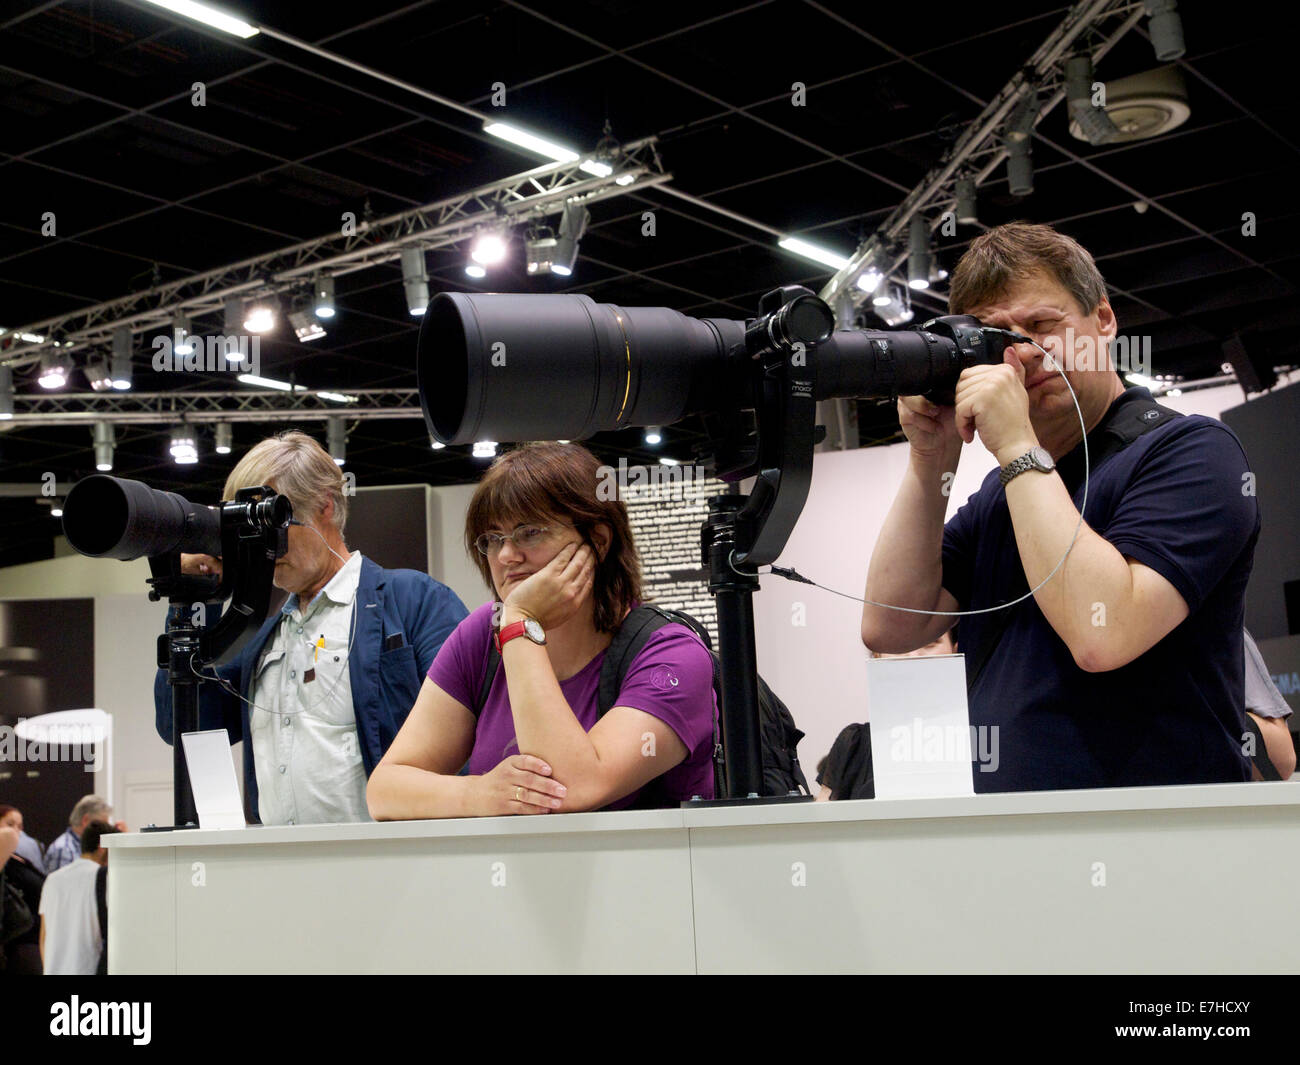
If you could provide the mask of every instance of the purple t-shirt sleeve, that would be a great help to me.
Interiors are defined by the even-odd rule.
[[[482,680],[488,646],[492,608],[493,604],[489,602],[475,610],[462,620],[442,644],[427,673],[428,678],[450,696],[472,711]]]
[[[674,623],[661,627],[648,640],[629,667],[615,705],[643,711],[667,723],[693,754],[706,745],[712,749],[715,703],[714,699],[712,658],[698,638],[688,628]]]

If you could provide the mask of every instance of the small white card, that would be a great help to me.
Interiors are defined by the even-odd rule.
[[[233,759],[229,735],[225,729],[182,733],[183,748],[201,829],[243,829],[246,825]]]
[[[880,799],[945,797],[973,795],[972,744],[967,703],[964,654],[871,659],[867,663],[868,708],[876,798]]]

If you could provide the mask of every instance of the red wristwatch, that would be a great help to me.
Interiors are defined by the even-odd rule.
[[[527,618],[505,626],[494,634],[494,639],[498,653],[502,651],[505,644],[516,637],[525,636],[537,645],[545,645],[545,634],[539,622],[531,618]]]

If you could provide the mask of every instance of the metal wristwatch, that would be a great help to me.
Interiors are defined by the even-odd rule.
[[[1005,486],[1010,481],[1020,474],[1032,469],[1047,473],[1055,470],[1055,463],[1048,451],[1039,445],[1031,449],[1023,455],[1001,468],[999,476],[1001,484]]]
[[[546,642],[543,628],[539,622],[532,618],[528,618],[504,626],[499,632],[493,633],[499,654],[506,643],[518,636],[524,636],[536,644],[544,646]]]

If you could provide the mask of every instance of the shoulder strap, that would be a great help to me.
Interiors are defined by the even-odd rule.
[[[474,704],[470,709],[477,719],[484,707],[501,661],[500,654],[494,641],[489,633],[488,650],[483,677]]]
[[[629,612],[622,622],[605,654],[600,673],[598,692],[598,720],[614,706],[630,665],[656,630],[677,619],[664,610],[648,605],[641,605]]]
[[[1097,466],[1105,459],[1121,450],[1149,431],[1176,417],[1183,417],[1181,413],[1158,403],[1153,399],[1139,397],[1126,403],[1114,416],[1103,430],[1101,443],[1091,457],[1091,465]]]

